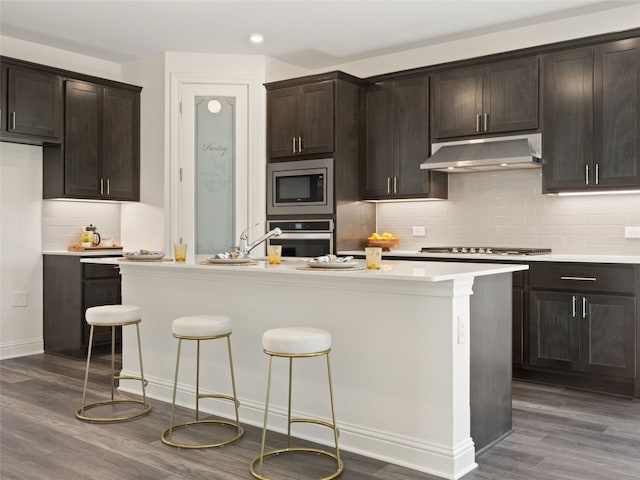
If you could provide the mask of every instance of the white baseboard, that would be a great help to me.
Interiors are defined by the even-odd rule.
[[[44,352],[43,343],[43,338],[35,339],[14,342],[8,342],[0,343],[0,360],[32,355],[36,354],[40,354]]]

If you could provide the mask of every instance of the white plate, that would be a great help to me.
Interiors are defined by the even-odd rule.
[[[165,256],[163,252],[155,251],[151,251],[148,253],[142,254],[139,252],[124,252],[123,255],[126,258],[130,260],[146,261],[153,260],[157,260],[161,259]]]
[[[238,258],[234,259],[230,258],[228,259],[224,259],[209,257],[211,258],[207,258],[207,262],[214,264],[242,264],[249,263],[255,261],[251,258]]]
[[[338,269],[351,268],[357,266],[359,262],[353,261],[337,263],[319,262],[308,261],[306,264],[307,266],[315,268],[334,269]]]

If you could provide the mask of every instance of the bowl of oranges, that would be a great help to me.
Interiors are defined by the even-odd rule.
[[[394,235],[388,232],[385,232],[381,234],[374,232],[367,239],[367,247],[381,247],[384,251],[388,251],[399,244],[399,238],[394,237]]]

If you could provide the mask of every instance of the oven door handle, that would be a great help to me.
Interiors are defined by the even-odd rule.
[[[326,233],[283,233],[280,235],[271,239],[275,241],[280,240],[311,240],[315,239],[324,240],[332,238],[332,233],[328,232]]]

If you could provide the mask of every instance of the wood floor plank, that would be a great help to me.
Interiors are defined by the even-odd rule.
[[[257,427],[245,426],[245,435],[241,441],[218,449],[188,450],[166,446],[160,440],[160,434],[168,425],[170,405],[150,399],[152,414],[130,422],[106,425],[79,422],[73,414],[81,401],[85,362],[53,355],[35,355],[0,362],[0,479],[5,480],[60,480],[73,478],[92,480],[132,479],[141,480],[223,480],[250,479],[249,464],[259,451],[261,432]],[[463,480],[603,480],[637,480],[640,476],[640,402],[613,396],[521,382],[513,382],[513,419],[514,433],[478,457],[478,468],[465,476]],[[436,477],[400,466],[342,451],[345,468],[340,480],[435,480]],[[322,468],[333,467],[327,459],[289,456],[269,465],[275,478],[286,480],[304,480],[319,477]],[[107,355],[93,359],[88,395],[91,400],[103,399],[108,393],[110,363]],[[284,436],[270,432],[268,449],[282,444]],[[192,418],[193,410],[178,407],[175,414],[180,418]]]

